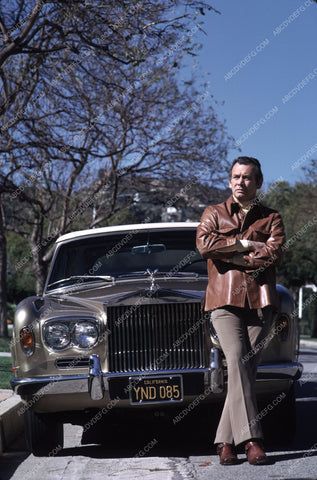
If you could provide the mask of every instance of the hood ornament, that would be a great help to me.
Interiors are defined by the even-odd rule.
[[[149,279],[151,282],[151,284],[149,290],[152,292],[156,291],[159,288],[158,285],[155,284],[156,278],[155,280],[155,275],[158,271],[158,269],[155,269],[153,272],[151,269],[147,268],[146,272],[144,273],[149,275]]]

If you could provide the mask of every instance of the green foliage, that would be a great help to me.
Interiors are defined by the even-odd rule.
[[[317,316],[317,306],[316,301],[312,301],[313,298],[317,298],[314,296],[316,295],[311,288],[303,288],[303,292],[302,303],[303,301],[302,317],[300,320],[300,330],[302,335],[310,335],[317,338],[317,324],[316,320]]]
[[[7,302],[7,312],[8,322],[12,323],[14,318],[14,313],[16,308],[16,304],[14,303]]]
[[[286,235],[286,241],[284,259],[282,266],[278,269],[279,277],[288,288],[299,287],[308,283],[317,283],[317,218],[316,213],[317,185],[313,182],[299,182],[292,186],[285,182],[281,182],[270,189],[266,196],[265,201],[268,205],[278,210],[281,214],[284,220]]]
[[[0,357],[0,388],[3,389],[11,389],[10,380],[12,377],[12,367],[11,358],[9,357]]]
[[[278,268],[278,282],[292,290],[296,303],[298,300],[299,288],[309,284],[317,284],[317,217],[316,213],[317,191],[316,160],[312,160],[309,166],[302,169],[306,174],[307,181],[297,182],[293,187],[286,182],[281,182],[271,186],[266,196],[265,201],[269,206],[276,209],[281,213],[285,225],[286,239],[283,264]],[[303,309],[300,324],[301,332],[308,335],[317,336],[317,319],[316,314],[317,310],[316,301],[309,301],[312,292],[311,288],[303,288]]]
[[[7,260],[8,264],[7,273],[7,281],[8,311],[8,318],[12,319],[14,304],[16,304],[27,296],[34,294],[35,284],[35,278],[32,261],[32,253],[28,244],[21,236],[13,232],[7,232]]]
[[[10,349],[11,337],[12,339],[11,334],[10,332],[13,330],[9,330],[9,337],[3,338],[4,337],[0,337],[0,352],[10,352]]]

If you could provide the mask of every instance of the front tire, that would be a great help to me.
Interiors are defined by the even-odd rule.
[[[24,414],[24,426],[26,446],[27,451],[31,452],[35,455],[44,455],[55,456],[63,447],[64,441],[63,424],[49,419],[49,417],[44,414],[39,414],[30,409],[27,409]]]

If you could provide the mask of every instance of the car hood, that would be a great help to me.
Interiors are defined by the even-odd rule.
[[[158,280],[153,284],[147,280],[137,281],[130,279],[117,282],[114,284],[90,284],[76,288],[76,290],[70,288],[57,290],[44,296],[41,308],[42,312],[48,312],[44,319],[66,315],[98,315],[103,314],[108,306],[127,306],[136,304],[171,303],[181,302],[184,303],[195,302],[200,303],[203,298],[207,281],[207,277],[197,277],[197,278]],[[50,312],[54,312],[53,316]]]

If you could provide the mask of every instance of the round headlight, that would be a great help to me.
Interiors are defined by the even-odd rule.
[[[83,321],[76,324],[74,328],[73,335],[73,339],[75,344],[76,344],[81,348],[89,348],[95,345],[98,339],[98,331],[97,327],[94,323],[87,321]]]
[[[71,336],[70,331],[67,325],[63,323],[54,323],[46,325],[45,330],[45,340],[48,346],[54,349],[60,350],[65,348],[69,345],[71,340]]]

